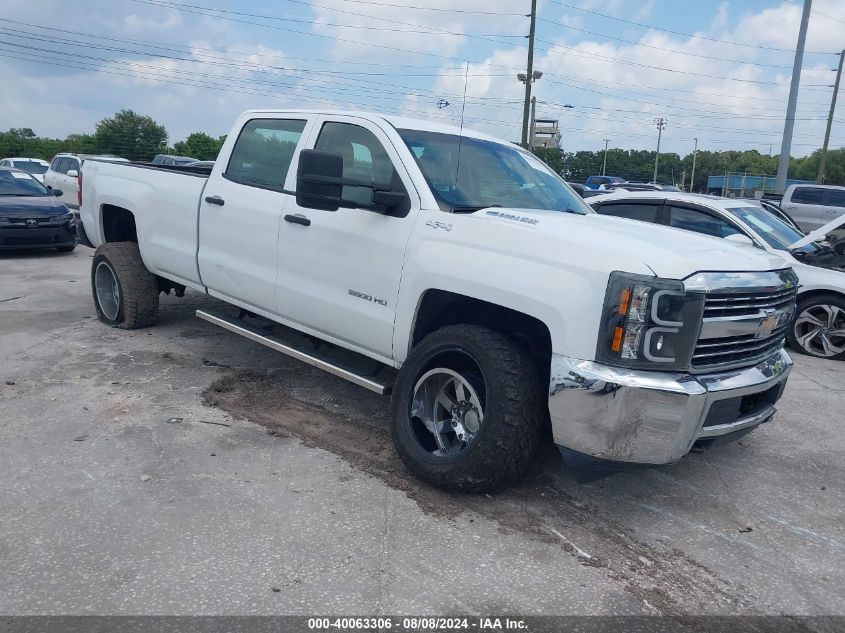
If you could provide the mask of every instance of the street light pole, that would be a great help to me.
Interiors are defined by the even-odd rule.
[[[696,166],[697,150],[698,139],[694,137],[695,144],[693,156],[692,171],[691,175],[690,188],[690,192],[692,192],[694,187],[694,179]]]
[[[657,149],[656,153],[654,171],[653,182],[657,183],[658,173],[659,158],[660,152],[660,148],[662,136],[662,131],[666,128],[667,120],[662,117],[660,117],[654,120],[658,130],[658,136]]]
[[[812,0],[804,0],[804,5],[795,55],[783,135],[775,187],[776,192],[781,193],[785,192],[791,153],[791,149],[800,80],[806,37],[812,4]]]
[[[817,180],[818,184],[824,184],[826,177],[825,169],[826,167],[826,156],[828,149],[832,125],[843,68],[843,61],[845,61],[845,50],[843,50],[840,55],[839,65],[833,91],[825,135],[820,160],[819,170]]]
[[[531,5],[529,39],[526,79],[525,82],[525,93],[523,119],[522,138],[522,146],[527,148],[529,137],[529,123],[531,96],[531,85],[534,79],[533,63],[537,0],[531,0]]]
[[[603,139],[605,143],[605,147],[603,165],[601,175],[604,176],[606,175],[607,153],[608,153],[608,145],[610,141],[609,139]]]

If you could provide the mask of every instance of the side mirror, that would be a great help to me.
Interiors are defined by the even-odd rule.
[[[53,188],[49,190],[53,195],[57,197],[61,197],[63,195],[63,191],[58,189]]]
[[[303,150],[300,155],[297,171],[297,184],[296,197],[297,203],[300,207],[335,211],[340,207],[369,209],[376,212],[389,214],[404,204],[409,197],[403,192],[394,192],[389,184],[381,184],[353,179],[343,178],[343,158],[340,153],[312,150]],[[343,197],[344,186],[370,190],[371,195],[367,201],[347,199]]]
[[[736,233],[731,235],[726,236],[724,239],[735,243],[747,245],[752,246],[756,246],[753,240],[747,236],[739,233]]]
[[[72,169],[68,171],[66,175],[72,178],[75,178],[79,176],[79,174],[78,170]]]
[[[297,180],[296,201],[298,206],[332,211],[336,211],[341,205],[343,185],[341,185],[343,169],[343,156],[339,153],[327,152],[315,150],[303,150],[300,154],[297,172]]]

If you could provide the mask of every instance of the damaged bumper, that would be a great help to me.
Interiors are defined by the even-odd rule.
[[[663,465],[677,461],[695,447],[737,438],[773,417],[775,404],[782,394],[793,363],[783,348],[776,354],[752,367],[704,375],[629,370],[557,355],[552,356],[549,403],[554,439],[568,464],[582,469],[591,465],[611,472],[629,467]]]

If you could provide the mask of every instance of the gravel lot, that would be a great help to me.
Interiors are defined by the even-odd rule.
[[[449,496],[409,478],[390,445],[386,400],[194,318],[194,310],[217,302],[197,294],[163,298],[160,325],[128,333],[108,328],[95,321],[88,277],[92,251],[81,246],[73,254],[33,253],[0,254],[0,587],[0,614],[649,614],[665,614],[682,621],[687,614],[845,615],[845,474],[842,425],[845,408],[845,364],[799,357],[776,419],[742,440],[660,470],[624,474],[583,486],[567,479],[556,450],[549,446],[524,484],[492,497]]]

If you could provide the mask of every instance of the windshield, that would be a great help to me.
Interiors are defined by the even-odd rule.
[[[788,250],[789,245],[794,243],[801,239],[804,235],[771,213],[759,207],[753,206],[745,206],[727,209],[753,229],[755,233],[773,248],[777,250]],[[814,242],[795,250],[801,252],[812,253],[820,248]]]
[[[28,174],[23,172],[7,170],[0,170],[0,196],[44,196],[51,195],[49,191],[40,183]]]
[[[468,212],[490,207],[501,207],[561,211],[582,214],[593,213],[577,193],[539,159],[517,147],[500,143],[455,135],[416,130],[399,130],[400,135],[411,151],[441,209],[445,211]]]
[[[48,165],[33,161],[17,161],[13,161],[13,166],[18,169],[20,169],[32,174],[44,174],[48,169],[49,165]]]

